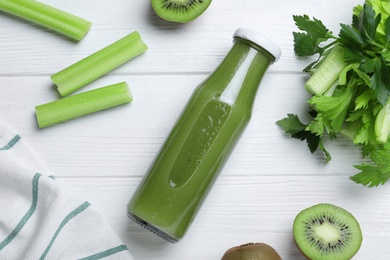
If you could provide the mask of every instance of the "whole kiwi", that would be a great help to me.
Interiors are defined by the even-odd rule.
[[[281,258],[274,248],[264,243],[248,243],[239,246],[233,247],[226,251],[223,256],[221,260],[281,260]]]
[[[195,19],[201,15],[210,5],[212,0],[151,0],[152,7],[158,16],[168,21],[176,22],[181,23],[186,23],[191,21]]]

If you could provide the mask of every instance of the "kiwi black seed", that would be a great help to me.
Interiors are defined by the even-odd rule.
[[[189,22],[193,20],[202,14],[210,5],[212,0],[151,0],[151,4],[153,8],[157,15],[166,20],[175,22],[184,23]]]
[[[332,204],[322,203],[308,208],[300,212],[295,218],[293,227],[294,239],[299,249],[308,259],[319,260],[347,260],[352,258],[358,251],[362,242],[362,234],[360,226],[358,222],[352,214],[341,208]]]
[[[226,251],[223,256],[221,260],[281,260],[281,258],[274,248],[264,243],[248,243],[239,246],[233,247]]]

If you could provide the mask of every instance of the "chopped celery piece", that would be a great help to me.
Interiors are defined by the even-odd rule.
[[[133,99],[130,91],[126,82],[122,82],[116,84],[96,89],[72,96],[60,99],[46,104],[40,105],[35,107],[38,124],[40,128],[46,127],[52,125],[72,119],[115,106],[131,102]]]
[[[66,68],[58,72],[51,76],[52,81],[56,84],[61,95],[65,96],[77,90],[98,78],[135,57],[147,50],[147,45],[142,40],[138,32],[135,31],[119,40]]]
[[[381,109],[377,115],[375,122],[375,133],[377,137],[377,142],[381,144],[385,144],[388,140],[390,136],[390,98],[389,98],[385,106]]]
[[[45,4],[32,0],[0,0],[0,10],[14,15],[24,19],[46,27],[78,41],[82,40],[89,30],[92,24],[92,23],[79,17]]]
[[[311,93],[317,95],[321,95],[329,89],[335,82],[338,78],[341,72],[347,65],[344,60],[343,55],[343,48],[337,45],[333,47],[333,48],[325,59],[324,59],[315,72],[305,84],[305,88]]]

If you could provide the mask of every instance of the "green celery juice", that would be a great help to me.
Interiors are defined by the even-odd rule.
[[[202,83],[197,87],[149,170],[136,191],[128,205],[128,216],[133,220],[171,242],[177,242],[184,236],[204,200],[249,121],[256,93],[261,80],[269,65],[280,57],[280,49],[267,39],[260,35],[246,29],[238,29],[235,34],[233,47],[217,69]],[[271,43],[271,51],[265,49],[262,45],[270,46]]]

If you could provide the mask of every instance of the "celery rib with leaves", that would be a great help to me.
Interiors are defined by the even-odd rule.
[[[52,75],[51,79],[58,88],[58,90],[62,96],[68,95],[100,77],[123,64],[144,52],[149,48],[147,46],[142,40],[138,32],[134,32],[119,40],[66,68]]]
[[[293,32],[294,40],[294,50],[297,56],[310,56],[317,55],[319,58],[303,69],[311,75],[304,88],[313,95],[308,101],[309,106],[309,113],[312,117],[311,121],[306,123],[302,122],[297,115],[290,114],[285,118],[280,120],[276,123],[283,128],[285,132],[300,140],[306,140],[311,153],[321,149],[325,156],[325,162],[330,162],[331,156],[322,143],[325,135],[332,140],[341,135],[347,136],[362,149],[362,156],[371,159],[370,163],[363,163],[354,167],[361,171],[350,178],[352,181],[371,187],[386,183],[390,177],[390,17],[390,2],[379,0],[366,0],[364,4],[354,7],[351,25],[340,24],[340,31],[338,35],[334,35],[320,20],[304,15],[292,16],[300,32]]]
[[[40,105],[35,107],[38,124],[40,128],[42,128],[66,121],[89,114],[109,108],[131,102],[133,98],[126,82],[122,82],[116,84],[92,90],[75,95],[63,98],[46,104]]]
[[[79,41],[83,39],[90,29],[92,23],[86,20],[69,13],[34,0],[0,0],[0,11],[3,11],[48,28],[73,39]]]

